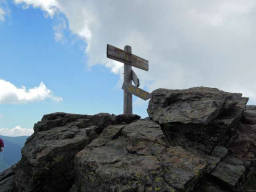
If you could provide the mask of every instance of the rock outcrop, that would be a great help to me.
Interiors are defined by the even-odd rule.
[[[173,145],[181,145],[185,147],[194,147],[203,150],[207,153],[209,153],[218,145],[226,145],[237,126],[240,119],[245,108],[248,98],[242,97],[242,94],[234,93],[228,93],[215,88],[199,87],[183,90],[176,90],[158,89],[153,92],[149,105],[148,110],[149,117],[160,124],[167,137],[169,142]]]
[[[22,151],[22,159],[17,165],[14,178],[15,186],[15,191],[65,191],[71,187],[75,179],[74,160],[75,155],[79,152],[94,139],[95,139],[102,130],[110,125],[126,123],[139,119],[139,116],[135,115],[130,115],[116,116],[108,114],[100,114],[92,116],[86,115],[80,115],[60,113],[45,115],[39,123],[35,124],[34,129],[35,133],[30,137],[28,139]]]
[[[159,89],[153,92],[148,109],[149,118],[141,119],[136,115],[112,115],[104,113],[95,115],[81,115],[62,113],[57,113],[46,115],[34,126],[34,134],[28,138],[22,150],[22,159],[15,165],[0,174],[0,192],[53,192],[57,191],[70,192],[183,192],[240,192],[256,190],[256,145],[256,106],[245,106],[248,99],[239,94],[225,92],[211,88],[200,87],[183,90],[175,90]]]

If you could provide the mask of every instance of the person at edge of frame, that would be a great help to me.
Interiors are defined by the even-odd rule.
[[[0,137],[0,152],[2,152],[4,148],[4,143],[2,139]]]

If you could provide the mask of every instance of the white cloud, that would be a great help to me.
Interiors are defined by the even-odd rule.
[[[17,126],[14,128],[9,129],[7,128],[0,128],[0,135],[7,136],[15,137],[18,136],[28,136],[32,135],[34,131],[32,130],[34,129],[22,128],[21,126]]]
[[[5,19],[5,14],[6,14],[3,8],[0,7],[0,21],[2,21],[2,23]]]
[[[54,36],[56,41],[59,42],[64,42],[64,36],[63,32],[67,27],[66,22],[63,18],[59,18],[58,20],[58,24],[54,26],[54,32],[55,32]]]
[[[24,3],[24,5],[27,5],[23,7],[26,8],[28,7],[26,6],[32,6],[36,8],[40,8],[45,11],[51,16],[53,16],[56,11],[56,6],[58,5],[56,0],[15,0],[15,3],[19,4]]]
[[[133,49],[133,53],[149,60],[149,72],[145,72],[140,70],[136,70],[142,84],[147,87],[150,91],[157,88],[162,87],[174,89],[181,88],[186,88],[194,86],[206,86],[217,87],[224,90],[242,92],[253,99],[256,99],[256,87],[253,83],[256,69],[255,61],[256,39],[255,33],[256,29],[255,21],[256,17],[255,11],[256,7],[256,1],[252,0],[217,0],[213,1],[197,0],[193,1],[185,0],[163,0],[159,1],[151,0],[139,0],[127,1],[107,0],[103,1],[87,0],[53,0],[49,1],[41,0],[14,0],[17,2],[22,2],[41,8],[53,16],[57,9],[65,15],[69,23],[69,27],[71,31],[79,36],[86,42],[87,46],[86,53],[89,59],[89,65],[102,64],[110,68],[113,72],[121,74],[122,64],[110,60],[106,58],[106,44],[109,43],[121,48],[127,44],[131,45]]]
[[[59,42],[63,40],[63,34],[61,32],[57,31],[55,33],[55,40]]]
[[[61,97],[57,97],[52,95],[51,90],[50,91],[42,81],[39,86],[32,88],[31,88],[27,90],[24,86],[20,88],[18,88],[10,82],[0,79],[0,104],[10,104],[25,103],[37,101],[41,101],[49,98],[57,102],[63,101]]]

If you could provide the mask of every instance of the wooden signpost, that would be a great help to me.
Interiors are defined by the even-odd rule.
[[[141,86],[140,85],[140,82],[137,76],[133,70],[132,71],[132,66],[139,68],[143,70],[148,71],[149,70],[148,61],[133,54],[132,55],[132,50],[130,46],[125,46],[124,50],[118,48],[108,44],[107,47],[107,57],[114,60],[124,63],[124,82],[122,88],[124,91],[124,114],[132,114],[132,94],[133,94],[145,100],[149,99],[151,96],[151,94],[137,87]],[[133,80],[135,86],[131,85]]]

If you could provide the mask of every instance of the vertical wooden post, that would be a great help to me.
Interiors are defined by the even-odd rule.
[[[124,89],[124,106],[123,113],[126,114],[132,114],[132,94],[128,92]],[[130,85],[132,84],[132,80],[131,76],[132,70],[132,66],[125,63],[124,64],[124,83]],[[132,48],[130,46],[126,45],[124,48],[125,51],[131,54],[132,52]]]

